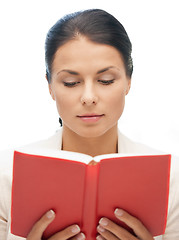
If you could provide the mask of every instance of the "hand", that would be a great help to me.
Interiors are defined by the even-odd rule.
[[[110,240],[118,240],[116,239],[125,240],[129,239],[132,240],[154,240],[152,236],[149,232],[140,221],[136,218],[132,216],[126,212],[120,209],[116,209],[114,213],[117,218],[122,221],[126,224],[131,228],[132,228],[136,236],[133,235],[126,230],[110,220],[106,218],[102,218],[99,222],[99,224],[97,228],[97,230],[100,235],[98,236],[97,237],[98,240],[105,240],[103,239]]]
[[[27,239],[25,240],[41,240],[44,232],[47,227],[55,218],[55,213],[51,210],[44,215],[42,217],[39,221],[37,221],[28,235]],[[82,233],[80,233],[80,229],[78,225],[72,225],[68,227],[50,237],[48,240],[65,240],[71,238],[69,239],[78,240],[83,240],[85,239],[85,235]]]

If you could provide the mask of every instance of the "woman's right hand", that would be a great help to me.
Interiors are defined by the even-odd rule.
[[[32,228],[32,229],[28,235],[26,240],[41,240],[44,232],[47,227],[55,218],[55,213],[51,210],[46,213],[46,214],[42,216],[40,220],[36,222]],[[68,227],[50,237],[48,240],[65,240],[71,238],[69,239],[83,240],[85,239],[85,235],[84,234],[80,232],[80,227],[77,225],[72,225]]]

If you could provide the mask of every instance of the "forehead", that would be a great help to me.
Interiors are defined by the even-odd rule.
[[[102,68],[110,66],[115,66],[121,68],[119,69],[124,69],[124,65],[122,56],[118,50],[113,47],[108,45],[95,43],[89,40],[84,37],[80,37],[79,39],[72,40],[68,42],[59,48],[56,53],[55,56],[53,63],[53,71],[58,71],[65,68],[81,71],[92,71],[92,70],[96,71]]]

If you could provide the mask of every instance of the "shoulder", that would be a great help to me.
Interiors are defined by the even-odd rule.
[[[164,154],[164,152],[158,150],[143,144],[138,142],[136,142],[127,137],[122,133],[119,130],[118,135],[118,148],[120,153],[133,154],[150,154],[148,155],[155,154]]]
[[[0,152],[0,173],[10,169],[11,171],[13,163],[13,159],[14,151],[16,150],[28,151],[28,152],[32,150],[33,151],[40,149],[59,149],[61,148],[62,140],[62,129],[59,129],[51,136],[43,140],[37,141],[20,147],[12,149],[1,151]]]
[[[119,133],[119,150],[121,153],[136,154],[146,154],[152,155],[154,154],[159,155],[166,154],[170,154],[170,153],[155,149],[141,143],[133,141],[120,132]],[[176,156],[171,154],[171,169],[170,174],[171,182],[175,182],[176,178],[178,181],[178,185],[179,183],[179,156]]]
[[[33,149],[31,150],[36,149],[47,149],[45,148],[52,149],[57,149],[61,148],[62,142],[62,128],[60,128],[60,129],[56,131],[53,135],[43,140],[37,141],[21,147],[17,149],[27,150],[26,149],[28,150]]]

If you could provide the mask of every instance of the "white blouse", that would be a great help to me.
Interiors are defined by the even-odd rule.
[[[10,232],[11,218],[11,190],[12,174],[12,170],[13,156],[14,150],[10,150],[6,151],[2,151],[0,154],[0,240],[21,240],[25,238],[15,236]],[[170,181],[169,204],[166,230],[164,235],[155,237],[156,240],[179,240],[179,158],[172,156],[171,166]],[[161,152],[157,151],[146,146],[132,141],[126,137],[119,131],[118,136],[118,152],[122,154],[158,154],[162,154]],[[61,151],[62,141],[62,129],[60,129],[51,137],[45,140],[33,143],[28,145],[21,148],[22,151],[30,151],[32,150],[38,152],[38,148],[45,151],[50,150],[57,150]]]

